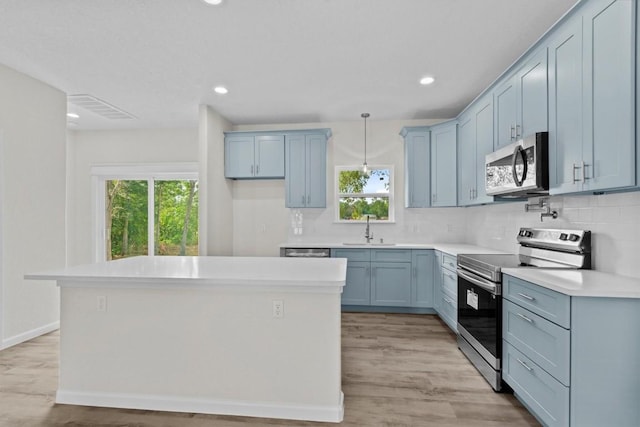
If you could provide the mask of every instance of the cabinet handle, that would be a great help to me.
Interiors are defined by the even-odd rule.
[[[588,165],[583,161],[581,162],[582,170],[582,182],[585,183],[588,178],[586,176],[586,168]]]
[[[530,301],[534,301],[535,299],[535,298],[530,296],[526,294],[520,293],[518,293],[519,296],[526,299]]]
[[[534,323],[533,320],[519,313],[516,313],[518,317],[519,317],[528,322],[529,323],[533,324]]]
[[[510,138],[511,140],[515,140],[515,126],[513,125],[511,125],[510,130]]]
[[[250,170],[251,175],[253,176],[254,174],[254,165],[251,165]]]
[[[457,279],[456,278],[454,275],[450,274],[446,274],[447,277],[453,280]]]
[[[305,197],[306,196],[302,195],[301,203],[304,207],[305,201]]]
[[[516,138],[517,140],[520,136],[521,137],[520,127],[521,127],[520,125],[516,124]]]
[[[533,370],[532,368],[528,366],[525,362],[522,361],[518,358],[515,359],[526,369],[530,372]]]
[[[311,204],[310,203],[311,198],[310,195],[307,195],[307,204]]]
[[[580,170],[581,168],[581,166],[577,165],[574,163],[573,164],[573,170],[572,177],[573,183],[581,182],[580,181],[580,179],[577,179],[576,176],[576,170]]]
[[[259,175],[259,165],[256,165],[256,175]]]
[[[443,298],[445,301],[447,303],[452,306],[453,306],[453,301],[446,297],[443,297]]]

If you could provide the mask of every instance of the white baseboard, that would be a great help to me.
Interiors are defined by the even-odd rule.
[[[156,410],[174,412],[197,413],[272,418],[340,423],[344,416],[344,395],[341,391],[340,403],[334,406],[330,405],[326,406],[290,404],[222,400],[189,398],[176,396],[166,396],[112,393],[82,392],[63,390],[58,390],[56,396],[56,403],[64,404],[146,410]]]
[[[3,339],[0,345],[0,350],[2,350],[32,339],[50,332],[57,330],[60,326],[60,322],[56,321],[47,325],[42,326],[6,339]]]

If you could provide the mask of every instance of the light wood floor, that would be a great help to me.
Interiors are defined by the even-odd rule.
[[[457,348],[454,336],[436,316],[416,315],[345,313],[343,317],[343,389],[345,396],[345,419],[341,426],[510,426],[538,426],[537,422],[511,395],[494,393]],[[0,427],[15,427],[60,426],[133,427],[276,426],[332,426],[336,424],[194,414],[112,409],[54,404],[57,376],[58,333],[54,332],[0,352]]]

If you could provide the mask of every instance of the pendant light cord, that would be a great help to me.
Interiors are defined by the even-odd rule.
[[[364,161],[363,166],[367,164],[366,158],[367,160],[367,126],[366,128],[367,118],[371,115],[368,113],[362,113],[361,116],[364,120]]]

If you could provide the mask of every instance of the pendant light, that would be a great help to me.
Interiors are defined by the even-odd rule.
[[[364,120],[364,161],[361,168],[363,174],[368,175],[369,171],[366,158],[367,148],[367,127],[366,129],[367,118],[371,115],[368,113],[362,113],[361,116]]]

